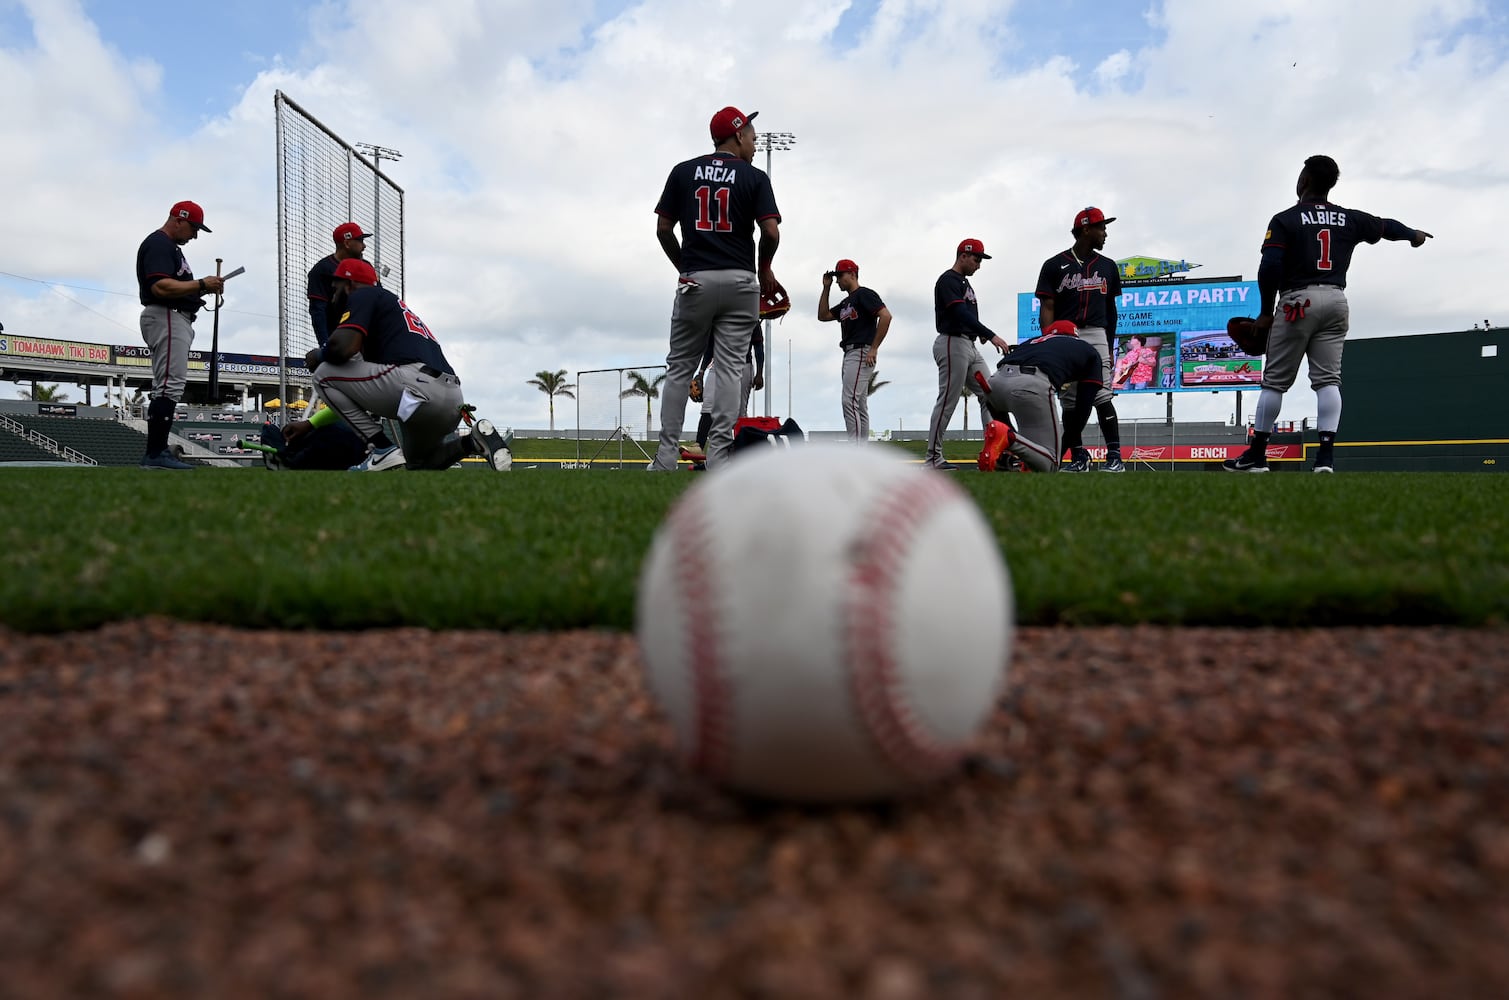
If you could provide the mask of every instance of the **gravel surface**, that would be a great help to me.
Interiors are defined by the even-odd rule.
[[[0,997],[730,997],[992,998],[1002,996],[1491,997],[1509,992],[1509,631],[1387,630],[1024,629],[1019,634],[1008,687],[963,775],[917,798],[872,808],[800,809],[741,801],[705,786],[677,765],[668,728],[647,699],[633,637],[612,633],[268,633],[149,620],[53,637],[0,632]]]

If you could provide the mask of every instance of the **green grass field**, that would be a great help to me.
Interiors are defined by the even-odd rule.
[[[410,625],[438,628],[553,629],[575,627],[631,628],[637,570],[669,503],[699,475],[651,476],[632,470],[346,474],[207,469],[173,476],[134,469],[0,469],[7,514],[0,551],[0,623],[25,632],[75,629],[150,614],[255,627],[340,628]],[[1021,624],[1155,623],[1192,625],[1501,624],[1509,620],[1509,493],[1501,476],[1469,474],[1219,475],[1032,476],[956,474],[990,520],[1011,568]]]

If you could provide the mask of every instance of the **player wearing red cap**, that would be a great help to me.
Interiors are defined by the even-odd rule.
[[[181,201],[173,205],[166,223],[145,238],[137,252],[136,270],[141,306],[140,329],[151,355],[153,379],[147,415],[147,447],[140,466],[151,469],[185,470],[193,467],[177,459],[170,450],[168,440],[176,408],[187,383],[189,353],[194,338],[193,322],[203,303],[200,296],[207,293],[218,294],[223,288],[222,279],[216,276],[195,279],[181,248],[202,232],[212,232],[204,223],[204,210],[193,201]]]
[[[1076,241],[1071,248],[1046,260],[1041,269],[1035,293],[1041,304],[1040,328],[1045,329],[1056,320],[1067,319],[1077,325],[1079,338],[1094,347],[1103,359],[1104,373],[1094,403],[1101,432],[1107,447],[1106,472],[1125,472],[1120,449],[1119,422],[1112,395],[1112,352],[1117,319],[1116,302],[1121,293],[1120,275],[1116,262],[1098,253],[1107,240],[1107,224],[1116,220],[1094,207],[1085,207],[1076,213],[1071,229]],[[1090,453],[1081,445],[1061,471],[1082,473],[1091,469]],[[1077,403],[1077,383],[1062,394],[1065,419]]]
[[[979,397],[983,428],[991,418],[984,396],[984,390],[973,376],[977,373],[988,377],[989,371],[975,341],[993,343],[1003,355],[1008,349],[1006,342],[979,321],[977,299],[968,278],[977,272],[983,259],[992,259],[979,239],[965,239],[958,244],[955,264],[935,281],[935,327],[938,334],[934,342],[933,353],[939,374],[939,392],[930,421],[926,465],[949,472],[959,467],[944,459],[942,451],[943,436],[966,384]]]
[[[317,344],[323,347],[338,323],[339,314],[332,315],[329,306],[333,293],[334,275],[339,262],[349,259],[363,259],[367,235],[355,222],[346,222],[335,228],[332,235],[335,246],[334,252],[321,259],[308,271],[307,288],[310,318]]]
[[[824,275],[817,316],[823,322],[838,320],[841,328],[840,346],[843,352],[842,373],[842,408],[848,440],[861,443],[869,441],[868,393],[870,381],[877,362],[878,351],[888,332],[892,315],[878,294],[858,281],[858,265],[850,259],[841,259]],[[846,295],[834,308],[829,305],[830,289],[835,280]]]
[[[322,396],[372,448],[366,460],[354,468],[359,471],[379,471],[404,465],[411,470],[448,469],[466,456],[481,456],[500,472],[511,467],[510,434],[499,432],[489,420],[477,420],[467,435],[456,434],[464,403],[460,382],[430,329],[394,293],[378,286],[377,274],[368,262],[348,258],[335,268],[332,307],[342,314],[339,324],[324,346],[311,350],[306,360]],[[403,452],[383,432],[378,416],[396,420],[402,425]]]
[[[676,470],[690,384],[711,337],[715,356],[713,417],[707,441],[707,465],[712,470],[729,456],[741,395],[741,375],[759,313],[760,297],[778,287],[771,265],[779,244],[781,219],[768,175],[753,165],[756,133],[752,121],[758,112],[746,115],[734,107],[724,107],[711,118],[709,129],[714,151],[677,164],[671,171],[656,206],[658,243],[678,273],[665,381],[662,387],[660,444],[649,471]],[[759,228],[758,254],[753,234]]]
[[[977,462],[981,471],[994,471],[1003,451],[1009,451],[1034,472],[1057,472],[1065,449],[1077,449],[1091,409],[1094,392],[1101,385],[1102,373],[1098,351],[1077,337],[1073,323],[1061,319],[1049,325],[1040,336],[1017,345],[999,364],[996,372],[988,381],[988,401],[997,418],[986,428],[985,445]],[[1076,403],[1060,423],[1058,396],[1069,385],[1077,388]],[[1017,421],[1015,430],[1006,422],[1008,414]]]

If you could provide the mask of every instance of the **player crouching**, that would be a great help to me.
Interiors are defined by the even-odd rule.
[[[305,359],[326,402],[370,445],[370,454],[354,471],[377,471],[404,466],[410,470],[448,469],[467,456],[482,456],[498,472],[511,467],[510,433],[498,431],[490,421],[480,419],[458,434],[456,428],[465,406],[460,382],[428,327],[395,294],[379,286],[376,272],[368,262],[356,258],[340,261],[334,276],[331,310],[342,318],[324,347],[311,350]],[[387,437],[378,420],[381,416],[398,421],[402,425],[403,450]]]
[[[1076,326],[1069,320],[1051,322],[1041,335],[1014,347],[999,363],[996,372],[988,381],[976,372],[987,403],[997,418],[987,425],[984,448],[977,463],[981,471],[995,471],[1003,452],[1009,452],[1033,472],[1058,472],[1064,452],[1082,447],[1082,431],[1087,424],[1096,391],[1102,386],[1103,373],[1100,355],[1094,347],[1078,338]],[[1061,425],[1059,398],[1067,385],[1076,387],[1075,405]],[[1007,413],[1016,417],[1018,426],[1015,430],[1003,421]]]

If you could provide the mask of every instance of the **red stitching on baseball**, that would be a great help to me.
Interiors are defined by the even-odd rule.
[[[957,764],[964,752],[964,745],[946,744],[930,734],[918,720],[903,685],[895,654],[895,623],[893,615],[899,588],[901,565],[924,518],[936,514],[944,502],[963,502],[956,488],[936,474],[924,473],[881,499],[875,511],[859,520],[874,527],[866,534],[870,544],[852,568],[847,591],[847,665],[850,687],[863,726],[889,764],[913,779],[925,780],[947,772]]]
[[[721,656],[721,616],[714,599],[715,585],[707,550],[710,537],[705,517],[693,501],[681,500],[667,519],[667,530],[672,531],[673,567],[682,606],[689,620],[683,631],[686,644],[686,661],[693,683],[693,743],[684,750],[694,768],[716,779],[727,775],[731,761],[731,695]]]

